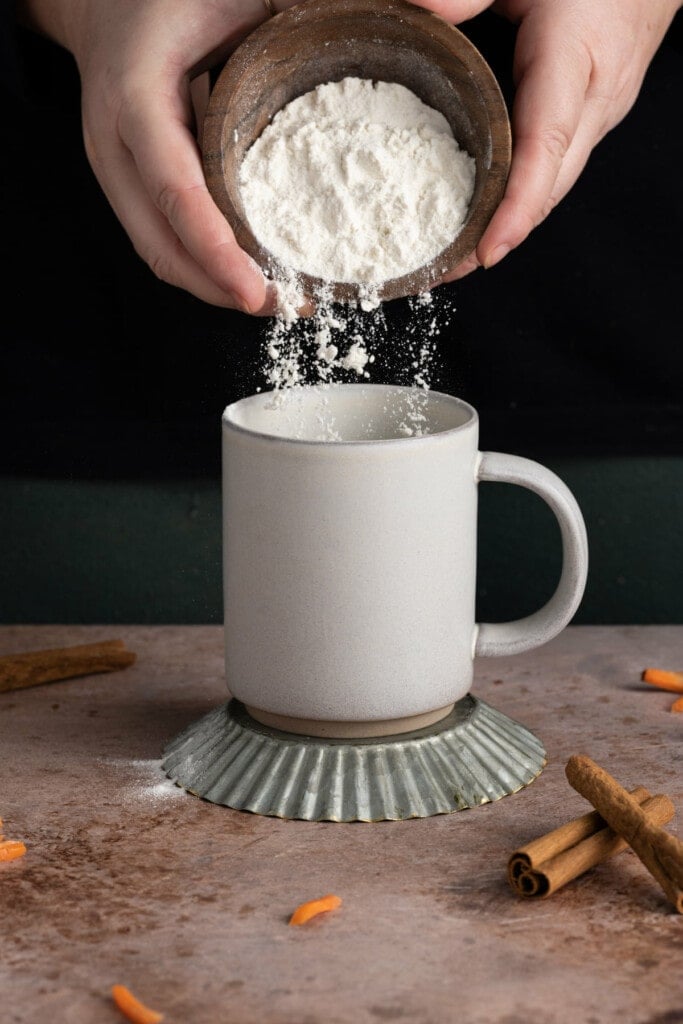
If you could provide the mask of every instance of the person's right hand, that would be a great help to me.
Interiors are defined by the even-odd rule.
[[[269,16],[265,0],[23,0],[19,12],[24,22],[69,50],[76,60],[81,80],[83,133],[87,155],[99,183],[140,257],[161,280],[182,288],[210,304],[264,314],[273,312],[275,296],[255,262],[238,246],[230,226],[207,191],[198,144],[191,85],[203,71],[225,59],[240,39]],[[278,11],[291,4],[292,0],[277,0]]]

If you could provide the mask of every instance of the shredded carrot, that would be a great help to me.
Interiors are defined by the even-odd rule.
[[[127,987],[117,984],[112,987],[111,992],[112,997],[117,1007],[132,1024],[159,1024],[163,1019],[163,1015],[147,1007],[134,996]]]
[[[666,671],[653,668],[648,668],[643,671],[642,676],[642,680],[653,686],[672,692],[683,693],[683,672],[678,672]]]
[[[683,712],[683,697],[681,697],[674,701],[675,702],[671,705],[670,712]]]
[[[306,902],[297,907],[291,916],[289,922],[290,925],[302,925],[319,914],[336,909],[342,904],[341,898],[335,895],[329,894],[324,897]]]
[[[0,862],[7,862],[22,857],[26,852],[26,846],[22,841],[5,840],[0,842]]]

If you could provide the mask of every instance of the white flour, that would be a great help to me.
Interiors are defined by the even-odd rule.
[[[162,761],[158,760],[136,760],[110,759],[101,759],[101,763],[106,765],[124,769],[125,777],[125,782],[121,781],[120,790],[125,802],[153,805],[185,796],[185,791],[166,776],[161,767]],[[130,778],[130,769],[135,769],[135,777]]]
[[[386,318],[377,294],[380,283],[411,272],[434,259],[461,230],[473,192],[476,162],[459,148],[446,119],[401,85],[349,77],[338,83],[325,83],[282,108],[248,151],[240,168],[240,190],[252,231],[272,256],[271,272],[279,296],[279,313],[268,324],[263,371],[267,388],[275,392],[273,406],[281,409],[289,392],[304,384],[367,380],[387,340]],[[406,364],[397,375],[416,389],[402,430],[407,436],[425,432],[424,397],[430,386],[437,324],[435,315],[425,319],[433,298],[429,292],[408,301],[415,323],[391,344],[401,349]],[[332,304],[327,283],[337,281],[363,285],[358,303]],[[324,282],[313,297],[316,307],[313,317],[298,317],[305,296],[298,277],[303,272]],[[321,439],[339,439],[321,407]]]
[[[291,318],[281,315],[268,321],[261,368],[268,391],[274,392],[269,406],[287,418],[292,437],[308,435],[305,423],[299,420],[298,389],[307,384],[324,385],[335,382],[360,382],[378,376],[379,382],[408,386],[410,391],[400,432],[406,436],[419,435],[428,432],[426,413],[428,394],[438,370],[438,340],[442,329],[450,323],[454,308],[450,292],[440,291],[420,294],[407,300],[407,316],[392,318],[382,306],[366,312],[359,306],[333,304],[320,299],[314,317]],[[323,395],[318,416],[320,440],[341,440],[330,417]]]
[[[446,247],[462,228],[474,187],[475,160],[459,148],[446,118],[402,85],[350,77],[338,82],[322,84],[281,109],[247,152],[240,170],[240,191],[249,223],[258,240],[280,264],[327,281],[377,284],[413,271],[427,263]]]

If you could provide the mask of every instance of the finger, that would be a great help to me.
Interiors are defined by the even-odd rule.
[[[606,133],[606,113],[604,101],[592,103],[588,101],[584,114],[563,161],[548,202],[548,211],[554,209],[565,197],[576,183],[587,164],[593,150]]]
[[[476,252],[473,252],[455,268],[443,277],[439,283],[449,283],[463,278],[477,269],[481,266],[477,257]]]
[[[261,272],[254,262],[238,245],[229,224],[214,202],[206,185],[199,150],[191,133],[182,119],[184,112],[174,98],[164,101],[159,98],[163,93],[160,88],[148,93],[155,98],[155,110],[151,111],[140,103],[126,104],[120,119],[120,131],[122,140],[132,154],[144,188],[153,204],[163,215],[186,251],[220,290],[233,293],[246,311],[251,312],[261,308],[265,300],[265,281]]]
[[[207,51],[203,47],[201,53],[196,54],[197,60],[187,68],[190,77],[215,69],[226,61],[234,49],[252,32],[260,25],[275,15],[294,5],[300,0],[273,0],[272,4],[267,0],[223,0],[223,3],[204,4],[205,9],[201,20],[201,27],[206,28],[205,18],[211,17],[212,10],[215,20],[215,28],[207,34],[200,33],[202,40],[213,38],[219,40],[217,45]]]
[[[554,186],[582,116],[591,70],[590,57],[580,46],[570,46],[564,38],[562,22],[548,28],[543,25],[525,23],[520,30],[517,44],[521,51],[516,60],[521,73],[513,108],[513,152],[510,173],[504,197],[477,247],[477,254],[482,266],[491,267],[525,239],[530,232],[549,212]]]
[[[607,131],[606,109],[603,100],[593,102],[589,100],[571,145],[566,155],[554,186],[550,201],[552,207],[556,206],[568,193],[575,184],[586,166],[593,150],[605,135]]]
[[[457,24],[475,17],[491,5],[492,0],[411,0],[416,5],[429,10],[453,24]]]
[[[105,139],[100,149],[89,142],[87,146],[94,172],[111,206],[130,238],[138,255],[146,262],[157,276],[168,283],[185,289],[209,304],[231,308],[244,308],[241,298],[230,286],[220,287],[196,262],[180,243],[177,236],[162,213],[155,207],[142,183],[132,156],[120,143],[110,143]],[[260,309],[265,303],[265,283],[262,295],[255,308]]]

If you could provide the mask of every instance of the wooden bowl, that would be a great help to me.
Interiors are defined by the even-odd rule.
[[[474,250],[503,195],[511,158],[511,136],[508,112],[497,81],[485,60],[463,33],[439,17],[405,0],[305,0],[268,20],[244,39],[222,68],[211,91],[202,131],[203,165],[209,191],[233,229],[239,245],[267,272],[273,256],[255,239],[245,214],[238,183],[240,164],[248,148],[284,105],[321,84],[350,76],[402,84],[446,117],[460,146],[476,159],[476,172],[474,192],[464,226],[454,240],[428,264],[408,274],[388,280],[378,287],[379,299],[388,300],[424,292],[453,270]],[[335,302],[357,301],[363,286],[328,281]],[[322,282],[302,273],[302,285],[307,294],[313,296]]]

